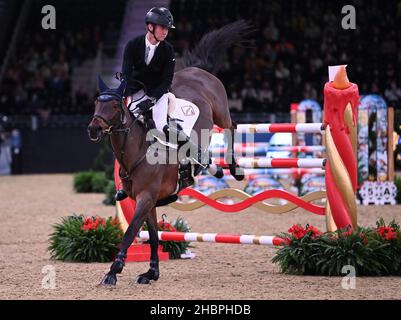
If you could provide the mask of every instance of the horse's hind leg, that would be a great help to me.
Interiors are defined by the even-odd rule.
[[[151,251],[150,262],[150,266],[149,270],[145,273],[139,275],[136,280],[136,283],[143,284],[148,284],[152,280],[156,281],[159,277],[159,266],[158,247],[159,243],[158,236],[157,223],[157,219],[156,208],[153,208],[150,214],[146,220],[148,227],[149,236]]]
[[[237,163],[236,163],[234,147],[235,136],[235,132],[237,124],[233,121],[232,120],[232,124],[229,130],[225,130],[225,139],[227,142],[227,152],[225,156],[225,160],[229,165],[230,174],[238,181],[242,181],[245,177],[243,168],[239,167]]]

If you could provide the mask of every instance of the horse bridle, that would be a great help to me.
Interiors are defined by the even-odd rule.
[[[120,126],[124,126],[124,107],[122,101],[123,97],[115,92],[112,88],[103,92],[97,97],[96,101],[106,102],[112,100],[116,100],[119,102],[120,116]],[[119,128],[115,129],[113,128],[113,124],[111,123],[103,117],[95,114],[93,117],[95,119],[99,119],[108,125],[108,128],[102,130],[102,132],[110,135],[114,132],[125,132],[128,134],[132,125],[136,122],[143,112],[139,112],[135,120],[128,128],[120,129]],[[129,111],[131,104],[139,101],[145,97],[147,93],[146,85],[142,82],[136,79],[131,79],[131,82],[136,82],[141,88],[142,86],[143,94],[140,98],[131,101],[127,107]],[[120,81],[124,81],[123,74],[122,72],[115,72],[115,78]],[[136,108],[132,111],[134,111],[138,108]]]
[[[95,101],[105,102],[113,100],[117,100],[119,104],[120,122],[117,127],[113,122],[114,116],[111,121],[109,121],[103,117],[97,114],[93,115],[93,119],[98,119],[105,123],[108,127],[106,129],[102,129],[102,132],[106,134],[111,135],[114,133],[123,133],[124,137],[123,144],[120,153],[121,153],[121,157],[118,156],[114,150],[114,148],[112,148],[114,156],[118,161],[120,165],[119,175],[121,180],[128,180],[133,171],[135,170],[146,157],[146,153],[134,163],[133,167],[130,171],[125,167],[124,161],[125,149],[127,138],[132,126],[139,120],[140,115],[142,115],[142,111],[139,111],[138,116],[134,117],[136,120],[132,120],[132,116],[130,117],[132,121],[128,127],[124,127],[124,117],[125,113],[123,108],[122,97],[118,95],[110,93],[105,94],[101,94]],[[121,174],[121,167],[126,173],[123,177]],[[130,105],[135,102],[133,99],[127,107],[129,109]]]
[[[107,129],[102,129],[102,133],[109,134],[109,135],[113,133],[114,132],[123,132],[128,131],[129,133],[129,128],[120,129],[120,127],[124,126],[124,112],[122,103],[122,99],[120,96],[113,94],[101,94],[95,101],[106,102],[113,100],[114,100],[118,101],[119,105],[117,106],[119,107],[120,119],[118,126],[112,123],[114,119],[114,117],[109,121],[102,116],[97,114],[93,115],[93,119],[98,119],[100,120],[107,125]]]

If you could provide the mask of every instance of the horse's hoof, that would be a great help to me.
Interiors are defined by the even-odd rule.
[[[117,278],[116,274],[111,273],[110,275],[109,273],[105,275],[100,284],[100,285],[105,286],[115,286],[117,282]]]
[[[157,281],[159,277],[159,272],[152,271],[148,271],[147,273],[141,274],[137,277],[135,282],[139,284],[149,284],[151,280]]]
[[[135,282],[135,283],[140,284],[148,284],[150,283],[150,279],[149,279],[146,277],[142,276],[138,276]]]
[[[223,178],[224,177],[224,173],[222,168],[221,167],[217,167],[217,170],[215,175],[213,176],[219,179]]]
[[[236,166],[231,168],[230,167],[230,172],[233,177],[238,181],[240,181],[244,180],[245,176],[244,169],[242,167]]]

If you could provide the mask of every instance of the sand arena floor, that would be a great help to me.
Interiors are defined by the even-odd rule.
[[[357,278],[355,290],[344,290],[341,285],[341,277],[290,276],[281,274],[276,266],[270,262],[276,249],[263,246],[222,244],[194,243],[191,249],[196,255],[196,259],[161,261],[161,277],[157,282],[144,286],[133,284],[134,277],[148,269],[148,262],[128,263],[113,290],[98,287],[98,283],[109,269],[110,263],[66,263],[51,260],[48,251],[48,236],[52,231],[51,225],[60,221],[61,217],[77,213],[107,217],[115,214],[115,207],[103,206],[103,194],[76,194],[72,187],[72,175],[26,175],[14,177],[0,177],[0,271],[1,275],[0,290],[0,299],[184,299],[362,299],[401,299],[401,277]],[[271,235],[285,231],[294,223],[311,224],[324,229],[324,219],[299,209],[291,213],[281,215],[267,214],[255,209],[248,209],[239,213],[222,213],[206,207],[191,212],[179,212],[169,208],[159,210],[158,217],[165,212],[170,221],[180,215],[185,217],[194,232],[220,232],[265,235]],[[359,221],[362,226],[373,225],[379,217],[401,221],[401,206],[365,207],[359,206]],[[46,289],[42,288],[42,268],[51,264],[56,270],[56,289]]]

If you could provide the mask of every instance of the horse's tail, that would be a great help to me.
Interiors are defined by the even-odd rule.
[[[249,23],[244,20],[239,20],[205,34],[193,50],[185,52],[181,60],[181,65],[176,69],[178,70],[187,67],[197,67],[205,70],[215,75],[224,64],[224,56],[227,49],[235,44],[239,45],[249,41],[245,38],[255,31],[250,23]]]

